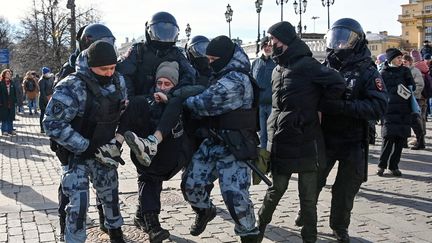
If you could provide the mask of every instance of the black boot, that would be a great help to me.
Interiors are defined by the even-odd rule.
[[[200,208],[192,207],[196,214],[195,223],[191,226],[190,230],[190,234],[194,236],[197,236],[201,234],[205,229],[208,223],[209,222],[215,218],[216,214],[216,208],[213,204],[212,207],[208,208]]]
[[[66,240],[64,239],[65,233],[66,221],[66,217],[64,216],[60,216],[59,220],[60,230],[59,240],[60,242],[64,242]]]
[[[425,149],[425,140],[424,135],[416,138],[417,141],[416,146],[415,144],[412,148],[411,146],[411,150],[420,150]]]
[[[338,242],[344,243],[348,243],[350,242],[350,238],[347,230],[333,230],[333,233],[336,238]]]
[[[123,238],[123,234],[121,228],[118,228],[114,229],[109,229],[109,233],[110,241],[112,243],[125,243],[124,239]]]
[[[161,242],[169,238],[170,234],[168,230],[162,228],[159,221],[159,215],[156,213],[144,213],[143,215],[144,217],[144,221],[146,226],[147,232],[149,236],[149,240],[151,243],[156,242]]]
[[[106,228],[104,224],[105,220],[104,212],[103,210],[103,206],[100,204],[98,205],[97,206],[99,218],[99,224],[100,224],[99,226],[100,230],[104,232],[104,233],[108,233],[108,229]]]
[[[301,211],[299,210],[297,215],[295,219],[295,225],[299,227],[305,226],[304,225],[303,219],[301,215]]]
[[[246,236],[241,236],[241,243],[256,243],[258,242],[257,235],[250,235]]]
[[[148,229],[147,228],[143,217],[141,212],[141,208],[138,204],[135,216],[133,220],[135,226],[142,230],[146,233],[148,233]]]

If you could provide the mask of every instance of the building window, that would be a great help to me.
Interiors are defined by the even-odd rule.
[[[409,36],[409,32],[407,30],[405,33],[406,36]]]
[[[424,9],[426,10],[424,11],[428,11],[432,10],[432,5],[426,5]]]
[[[429,19],[425,19],[425,23],[432,23],[432,19],[428,18]]]
[[[425,33],[432,33],[432,28],[430,25],[429,27],[425,27]]]

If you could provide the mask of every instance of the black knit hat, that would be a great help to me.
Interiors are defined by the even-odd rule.
[[[88,66],[91,67],[97,67],[110,65],[118,63],[117,62],[117,56],[115,51],[114,46],[107,42],[100,40],[93,43],[89,46],[87,51],[88,61]]]
[[[395,48],[390,48],[386,50],[386,55],[388,62],[390,62],[395,58],[398,56],[403,56],[402,52],[399,50]]]
[[[267,32],[278,39],[280,41],[285,45],[289,45],[293,40],[297,38],[297,35],[295,29],[289,22],[285,21],[281,21],[273,25],[269,28]]]
[[[208,55],[218,57],[232,57],[234,50],[235,45],[234,44],[229,37],[222,35],[217,37],[216,37],[210,41],[207,47],[206,51],[206,55]]]
[[[263,37],[260,41],[260,48],[263,49],[266,44],[267,46],[270,40],[268,36]]]

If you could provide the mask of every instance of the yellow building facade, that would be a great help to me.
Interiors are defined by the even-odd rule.
[[[409,3],[401,5],[402,9],[402,14],[398,16],[398,20],[402,25],[402,39],[403,41],[402,46],[406,49],[421,49],[424,40],[428,40],[432,43],[432,0],[409,0]]]

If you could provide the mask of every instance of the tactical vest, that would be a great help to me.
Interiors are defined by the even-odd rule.
[[[161,62],[168,61],[178,61],[176,54],[176,50],[173,46],[168,49],[163,51],[153,50],[147,45],[143,42],[141,42],[136,44],[137,58],[137,69],[135,88],[135,95],[146,95],[150,94],[151,89],[155,83],[155,77],[156,71]]]
[[[260,89],[255,79],[249,73],[242,70],[234,70],[240,72],[247,75],[252,85],[254,97],[252,104],[252,108],[248,109],[239,109],[235,110],[216,116],[209,117],[209,128],[230,130],[251,129],[254,131],[258,130],[259,120],[258,108],[259,94]],[[232,69],[224,72],[218,75],[220,77],[229,72],[233,71]]]
[[[86,108],[83,117],[77,117],[72,120],[72,127],[84,137],[90,141],[90,149],[87,150],[87,153],[81,157],[93,157],[96,149],[102,145],[109,143],[112,138],[114,138],[120,117],[121,106],[122,97],[119,79],[117,73],[113,79],[116,91],[106,96],[102,95],[99,85],[93,80],[91,80],[83,75],[76,73],[75,76],[77,76],[86,83],[87,91]]]

